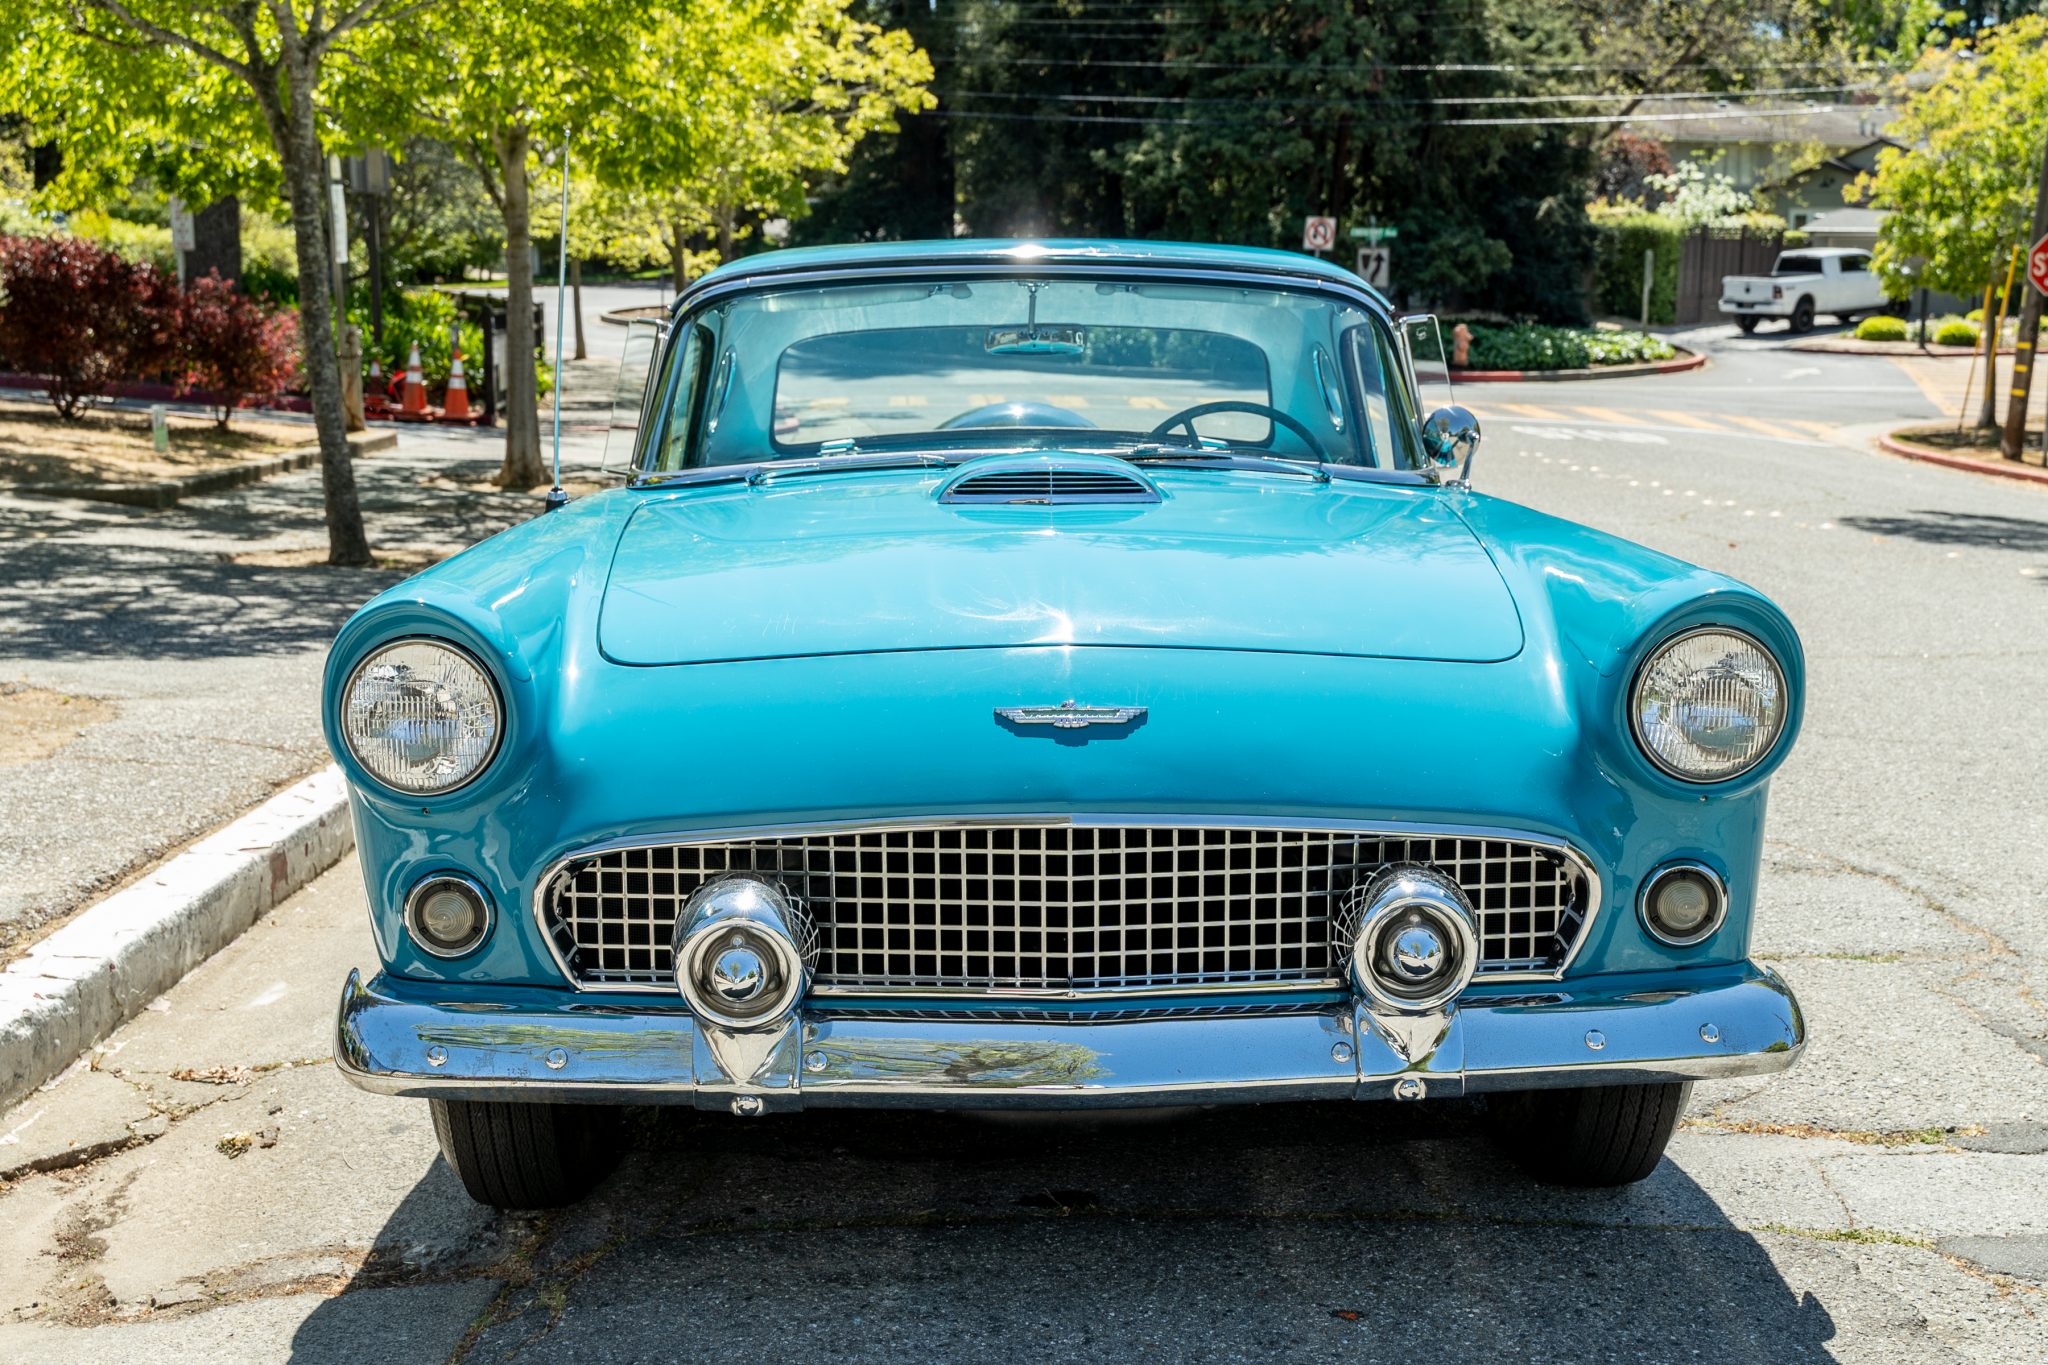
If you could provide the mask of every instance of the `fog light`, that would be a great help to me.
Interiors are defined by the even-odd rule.
[[[1713,934],[1724,920],[1728,902],[1725,887],[1717,872],[1701,863],[1670,863],[1657,870],[1646,882],[1639,902],[1642,920],[1652,936],[1671,946],[1689,946],[1700,943]]]
[[[772,883],[746,876],[728,876],[701,886],[690,896],[676,922],[675,973],[678,989],[693,1011],[711,1023],[742,1030],[770,1027],[787,1017],[803,996],[816,955],[815,934],[808,916]]]
[[[1473,914],[1461,888],[1452,878],[1428,866],[1403,865],[1385,869],[1348,899],[1333,922],[1332,946],[1347,963],[1351,985],[1377,1006],[1403,1013],[1425,1013],[1441,1009],[1468,985],[1477,967],[1478,946]]]
[[[469,954],[480,945],[489,932],[491,922],[490,901],[480,885],[464,876],[437,875],[418,882],[407,897],[403,917],[409,937],[424,951],[439,958],[455,958]]]

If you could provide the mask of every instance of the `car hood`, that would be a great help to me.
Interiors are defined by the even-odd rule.
[[[1092,506],[964,506],[937,501],[938,477],[920,470],[814,476],[781,483],[703,487],[647,495],[620,535],[602,604],[598,641],[607,659],[633,665],[694,664],[794,656],[1054,644],[1218,649],[1480,662],[1506,660],[1521,651],[1523,635],[1514,600],[1482,544],[1433,489],[1234,472],[1154,471],[1163,499],[1156,504]]]

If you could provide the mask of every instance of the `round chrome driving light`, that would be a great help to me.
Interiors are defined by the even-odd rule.
[[[743,875],[730,875],[702,885],[690,896],[677,920],[674,957],[676,985],[692,1011],[711,1023],[738,1030],[771,1027],[786,1018],[801,1000],[817,955],[815,932],[808,916],[773,883]]]
[[[1706,940],[1719,928],[1727,912],[1727,895],[1724,883],[1713,869],[1694,861],[1663,865],[1645,883],[1638,903],[1645,927],[1655,938],[1671,946],[1691,946]]]
[[[406,898],[403,919],[408,934],[422,950],[438,958],[457,958],[471,953],[483,942],[491,926],[490,900],[480,885],[466,877],[439,874],[425,879],[415,885]]]
[[[1345,962],[1352,986],[1379,1007],[1405,1013],[1425,1013],[1444,1007],[1469,985],[1478,963],[1478,942],[1473,913],[1463,891],[1453,879],[1432,867],[1398,864],[1385,869],[1348,898],[1333,921],[1332,946]]]
[[[498,694],[485,670],[467,653],[451,645],[427,639],[410,639],[387,645],[369,654],[351,674],[341,700],[340,730],[351,755],[377,782],[411,795],[441,794],[463,785],[481,771],[496,751],[503,726]]]
[[[1787,686],[1778,663],[1764,646],[1746,634],[1721,627],[1682,632],[1658,647],[1643,664],[1632,693],[1632,721],[1642,749],[1661,770],[1689,782],[1713,782],[1733,778],[1754,767],[1768,755],[1782,732],[1788,708]]]

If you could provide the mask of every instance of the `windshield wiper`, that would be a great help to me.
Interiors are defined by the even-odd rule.
[[[1138,447],[1128,453],[1116,452],[1131,462],[1171,468],[1227,468],[1302,475],[1327,484],[1331,475],[1321,462],[1312,463],[1280,457],[1245,454],[1238,452],[1169,445]]]

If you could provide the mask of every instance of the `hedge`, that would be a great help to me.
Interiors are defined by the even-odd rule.
[[[1934,344],[1946,346],[1976,346],[1982,337],[1977,327],[1966,321],[1949,320],[1942,323],[1931,337]]]
[[[1472,338],[1468,359],[1468,369],[1540,371],[1574,369],[1672,359],[1676,350],[1663,340],[1640,332],[1553,327],[1530,324],[1503,327],[1467,322]]]
[[[1667,217],[1650,212],[1595,217],[1597,244],[1594,280],[1594,294],[1597,311],[1612,316],[1635,318],[1641,315],[1644,250],[1655,251],[1650,304],[1651,323],[1675,323],[1682,227]]]
[[[1855,335],[1857,339],[1871,341],[1906,341],[1910,332],[1904,320],[1893,316],[1880,314],[1864,318],[1856,326]]]

